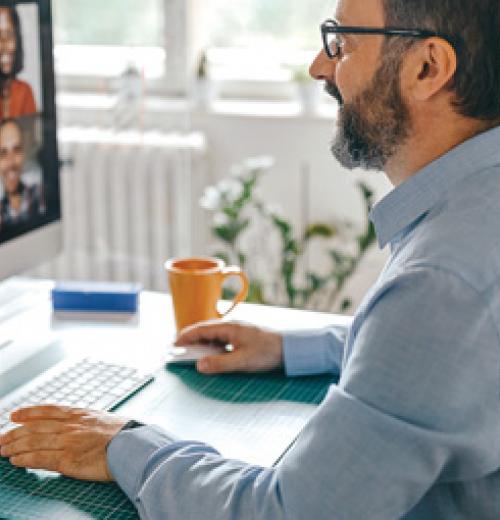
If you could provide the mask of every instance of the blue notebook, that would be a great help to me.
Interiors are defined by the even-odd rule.
[[[52,291],[52,299],[54,311],[112,312],[134,313],[138,310],[139,295],[142,289],[142,285],[135,283],[105,282],[77,282],[70,281],[66,282],[58,282]]]

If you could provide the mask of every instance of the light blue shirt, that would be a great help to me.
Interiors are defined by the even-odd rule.
[[[214,449],[199,443],[176,441],[154,426],[119,433],[107,448],[110,470],[145,519],[275,520],[369,520],[500,519],[500,126],[460,145],[397,187],[373,209],[372,216],[381,248],[390,243],[392,254],[382,274],[364,299],[343,342],[341,330],[284,334],[285,369],[290,376],[333,371],[342,373],[295,444],[275,468],[261,468],[222,458]]]

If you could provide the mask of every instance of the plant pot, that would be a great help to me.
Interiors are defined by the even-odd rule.
[[[212,104],[216,97],[216,86],[211,80],[207,79],[198,79],[195,83],[193,87],[192,93],[192,97],[193,103],[196,108],[203,109],[207,109]]]

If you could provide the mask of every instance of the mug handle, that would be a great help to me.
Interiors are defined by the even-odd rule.
[[[235,276],[239,277],[242,283],[242,287],[240,291],[234,299],[232,304],[230,308],[224,313],[217,312],[220,318],[224,317],[235,308],[236,305],[241,302],[244,301],[247,296],[249,288],[249,282],[247,277],[245,273],[239,267],[235,266],[231,266],[223,269],[221,273],[222,277],[221,286],[227,278],[233,277]]]

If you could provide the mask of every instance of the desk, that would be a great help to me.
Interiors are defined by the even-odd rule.
[[[329,377],[286,379],[282,374],[248,375],[235,375],[208,377],[200,375],[190,368],[163,369],[166,348],[176,335],[170,297],[163,294],[145,292],[141,295],[140,310],[136,316],[80,315],[53,316],[49,298],[15,319],[14,327],[22,332],[29,322],[29,334],[39,338],[51,338],[58,341],[62,356],[83,355],[134,366],[146,371],[155,371],[156,380],[119,409],[119,413],[157,424],[182,438],[201,439],[214,445],[227,457],[237,457],[255,464],[267,465],[281,453],[284,439],[289,443],[314,412],[316,406],[323,398],[331,381]],[[10,467],[5,461],[0,461],[0,518],[23,519],[125,519],[138,518],[134,509],[115,484],[83,483],[44,473],[28,473]],[[348,324],[348,318],[310,312],[243,304],[232,313],[231,318],[280,329],[316,328],[332,324]],[[194,407],[199,418],[199,431],[184,419],[183,410]],[[175,386],[181,398],[172,402],[166,394]],[[47,282],[32,282],[42,284],[48,295],[51,285]],[[221,433],[226,441],[220,446]]]

